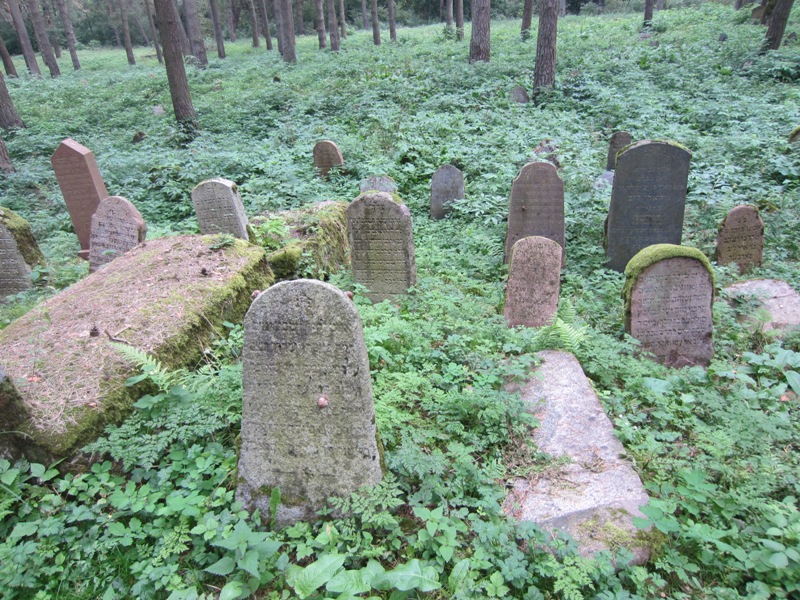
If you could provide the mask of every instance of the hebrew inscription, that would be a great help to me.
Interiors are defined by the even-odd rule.
[[[235,182],[221,178],[215,178],[201,182],[192,191],[192,199],[199,225],[200,233],[205,234],[230,234],[237,238],[247,240],[248,236],[247,228],[248,222]]]
[[[449,205],[453,200],[465,198],[464,178],[462,173],[457,167],[447,164],[442,166],[432,175],[431,188],[431,196],[430,215],[432,219],[440,219],[444,217],[450,209]]]
[[[520,239],[513,248],[507,287],[504,314],[507,324],[511,327],[517,326],[538,327],[551,323],[557,311],[560,287],[560,274],[563,250],[559,244],[547,238],[537,236]]]
[[[763,253],[764,224],[756,207],[747,205],[740,205],[732,209],[726,217],[720,229],[717,239],[717,262],[721,265],[736,263],[741,273],[745,273],[753,267],[761,265]]]
[[[89,259],[91,273],[143,242],[146,237],[146,225],[140,213],[131,202],[124,198],[116,196],[112,196],[102,200],[92,219],[91,244]]]

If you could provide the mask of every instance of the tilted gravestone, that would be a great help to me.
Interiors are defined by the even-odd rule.
[[[616,156],[619,151],[626,146],[631,144],[632,140],[631,134],[626,131],[615,131],[611,137],[607,157],[607,161],[606,170],[610,171],[615,169],[616,160]]]
[[[281,502],[274,515],[279,526],[315,518],[315,512],[325,506],[328,496],[347,496],[363,485],[376,485],[383,478],[376,438],[376,428],[368,359],[360,320],[354,304],[342,291],[326,283],[314,280],[296,280],[277,284],[258,296],[247,313],[244,323],[245,338],[243,354],[243,400],[237,497],[250,511],[257,508],[269,515],[272,488],[279,487]]]
[[[81,247],[79,254],[81,258],[88,259],[90,246],[91,218],[100,202],[109,195],[101,175],[94,155],[88,148],[68,138],[61,142],[59,146],[51,157],[51,162]]]
[[[379,191],[391,194],[397,193],[397,186],[393,178],[385,175],[373,175],[362,180],[359,185],[360,194],[370,191]]]
[[[735,207],[728,213],[720,228],[717,239],[717,262],[721,265],[736,263],[740,273],[744,273],[753,267],[761,264],[763,253],[763,243],[764,225],[757,208],[749,205],[740,205]]]
[[[450,210],[449,204],[456,199],[461,199],[465,197],[464,177],[462,172],[456,167],[449,164],[442,165],[433,175],[431,182],[431,194],[430,215],[432,219],[442,219]]]
[[[629,146],[617,156],[616,169],[609,211],[606,223],[606,252],[609,268],[622,272],[636,253],[650,245],[666,243],[677,245],[681,242],[688,175],[691,152],[675,143],[645,140]]]
[[[395,202],[389,194],[382,192],[369,192],[359,196],[347,209],[347,226],[351,252],[351,260],[354,279],[369,290],[366,296],[376,303],[386,299],[391,300],[406,294],[408,289],[416,283],[415,253],[410,212],[406,206]]]
[[[554,240],[565,250],[564,190],[562,181],[558,174],[555,166],[546,162],[536,162],[525,165],[513,181],[509,209],[505,256],[506,263],[508,262],[513,245],[522,238],[532,236],[540,236]],[[562,266],[566,257],[562,255]]]
[[[673,367],[709,364],[713,353],[712,338],[712,306],[714,291],[714,281],[712,269],[706,257],[697,249],[665,244],[659,244],[644,249],[631,260],[626,269],[625,299],[626,331],[641,342],[642,350],[655,355],[657,362]]]
[[[320,177],[327,178],[331,169],[344,164],[343,156],[337,145],[332,141],[324,140],[317,143],[313,150],[313,154],[314,164],[318,171]]]
[[[520,103],[529,103],[530,100],[527,91],[523,86],[518,85],[511,89],[510,95],[513,102]]]
[[[30,275],[34,267],[38,265],[44,265],[44,258],[33,236],[29,223],[24,219],[9,209],[0,207],[0,302],[4,302],[8,296],[20,293],[32,287],[32,281]]]
[[[146,240],[146,224],[140,213],[132,203],[126,199],[118,196],[112,196],[102,200],[92,218],[91,245],[89,259],[89,271],[93,272]]]
[[[200,233],[205,234],[229,234],[240,239],[248,240],[248,234],[247,229],[248,221],[236,184],[229,180],[221,178],[213,178],[200,183],[192,191],[192,199],[199,225]]]
[[[547,238],[535,236],[518,240],[513,247],[507,286],[504,314],[508,326],[540,327],[551,323],[557,311],[560,287],[560,274],[563,250],[559,244]]]

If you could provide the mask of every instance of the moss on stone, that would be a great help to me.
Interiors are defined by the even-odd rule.
[[[280,249],[275,251],[268,255],[267,259],[278,281],[295,278],[299,276],[304,243],[300,240],[294,240]]]
[[[26,220],[7,208],[0,206],[0,223],[7,228],[11,232],[15,239],[19,250],[25,263],[32,268],[36,266],[45,266],[45,260],[43,255],[39,248],[31,229],[30,225]]]

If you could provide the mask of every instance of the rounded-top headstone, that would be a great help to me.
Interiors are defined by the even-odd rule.
[[[632,137],[630,133],[626,131],[615,131],[611,137],[607,157],[606,171],[611,171],[615,169],[617,153],[632,142]]]
[[[192,190],[192,199],[199,225],[200,233],[205,234],[229,234],[240,239],[248,240],[248,234],[247,230],[248,220],[236,184],[232,181],[222,178],[214,178],[203,181]]]
[[[30,275],[34,267],[38,265],[44,265],[44,258],[33,235],[30,225],[27,221],[9,209],[0,207],[0,302],[4,302],[8,296],[22,292],[32,287],[32,281]]]
[[[280,489],[281,501],[275,515],[278,526],[315,518],[315,512],[325,506],[328,496],[344,497],[365,485],[376,485],[383,478],[376,436],[376,428],[369,365],[360,319],[353,302],[340,290],[326,283],[313,280],[297,280],[276,284],[258,296],[251,306],[244,320],[243,379],[243,400],[237,498],[249,510],[260,509],[263,515],[269,515],[271,490],[276,487]]]
[[[102,200],[92,218],[91,244],[89,259],[89,271],[93,272],[145,241],[146,237],[146,225],[144,219],[134,205],[124,197],[112,196]]]
[[[393,178],[386,175],[372,175],[362,180],[359,185],[360,194],[371,191],[378,191],[393,194],[397,193],[397,185]]]
[[[333,167],[342,166],[344,163],[343,156],[337,145],[332,141],[328,140],[324,140],[317,143],[313,150],[313,154],[314,164],[318,171],[320,177],[326,178]]]
[[[512,101],[519,103],[529,103],[530,99],[527,91],[522,85],[518,85],[511,89],[510,93]]]
[[[753,267],[761,265],[763,254],[763,243],[764,225],[757,207],[746,205],[740,205],[735,207],[730,211],[721,225],[717,239],[717,262],[721,265],[736,263],[740,273],[744,273]]]
[[[456,199],[461,199],[465,197],[464,177],[462,172],[456,167],[449,164],[442,165],[433,175],[431,182],[431,197],[430,214],[432,219],[442,219],[450,210],[449,204]]]
[[[504,316],[509,327],[519,326],[538,327],[550,324],[553,320],[557,311],[560,287],[560,276],[563,249],[557,242],[540,236],[522,238],[513,245],[511,258],[504,311]]]

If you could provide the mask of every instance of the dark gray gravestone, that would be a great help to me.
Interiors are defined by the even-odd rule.
[[[453,200],[465,198],[464,178],[462,173],[457,167],[447,164],[442,166],[432,175],[431,186],[431,197],[430,214],[432,219],[442,219],[449,211],[449,205]]]
[[[323,140],[316,144],[313,151],[314,164],[318,171],[320,177],[326,178],[333,167],[342,166],[344,162],[342,154],[338,147],[333,141]]]
[[[712,340],[712,307],[714,288],[712,269],[705,256],[696,249],[664,244],[647,247],[633,258],[626,269],[625,297],[626,301],[626,331],[641,342],[642,350],[655,355],[657,362],[673,367],[709,364],[713,353]]]
[[[508,326],[540,327],[551,323],[557,311],[560,287],[560,274],[563,250],[559,244],[547,238],[534,236],[518,240],[513,247],[507,286],[504,314]]]
[[[79,254],[81,258],[88,259],[90,246],[91,218],[100,202],[109,195],[101,175],[94,155],[88,148],[68,138],[61,142],[59,146],[51,157],[51,162],[81,247]]]
[[[91,245],[89,259],[90,266],[89,271],[93,272],[146,240],[146,225],[140,213],[131,202],[124,198],[112,195],[101,202],[92,218]]]
[[[192,191],[192,199],[199,225],[200,233],[205,234],[230,234],[237,238],[247,240],[248,236],[247,228],[248,220],[235,183],[229,180],[221,178],[214,178],[200,183]]]
[[[355,281],[369,289],[367,296],[375,303],[386,299],[391,300],[406,294],[408,289],[416,283],[415,255],[410,211],[405,205],[395,202],[390,195],[384,192],[368,192],[360,196],[350,204],[347,210],[347,224],[351,253],[351,262]]]
[[[391,194],[397,193],[397,186],[393,178],[385,175],[374,175],[366,178],[360,182],[359,187],[360,193],[364,193],[370,191],[379,191]]]
[[[619,151],[626,146],[631,144],[632,140],[631,134],[626,131],[617,131],[612,134],[610,141],[607,157],[606,171],[610,171],[615,169],[616,160],[616,156]]]
[[[33,236],[29,223],[14,212],[6,208],[0,208],[0,303],[5,301],[7,296],[13,295],[32,288],[32,281],[30,275],[34,266],[44,263],[44,259]]]
[[[520,103],[529,103],[530,99],[528,94],[526,90],[523,86],[518,85],[512,88],[510,95],[513,102]]]
[[[540,236],[554,240],[565,250],[564,192],[563,184],[554,165],[546,162],[536,162],[525,165],[513,182],[510,201],[505,254],[505,261],[509,261],[511,249],[518,240],[531,236]],[[566,257],[562,255],[562,266]]]
[[[243,400],[237,498],[249,510],[260,509],[263,515],[269,515],[271,490],[276,487],[280,488],[281,502],[275,514],[278,526],[315,518],[315,512],[325,506],[327,498],[347,496],[363,485],[375,485],[382,480],[382,472],[376,438],[376,428],[368,359],[360,319],[353,303],[342,291],[326,283],[313,280],[297,280],[277,284],[260,294],[249,309],[244,322],[245,339],[243,353]]]
[[[757,208],[749,205],[740,205],[733,208],[727,215],[720,228],[717,239],[717,262],[721,265],[736,263],[740,273],[744,273],[753,267],[761,264],[763,253],[763,243],[764,225]]]
[[[618,155],[606,230],[607,240],[606,252],[609,268],[622,272],[633,256],[647,246],[664,243],[677,245],[681,242],[689,165],[691,153],[675,143],[645,140],[629,146]]]

